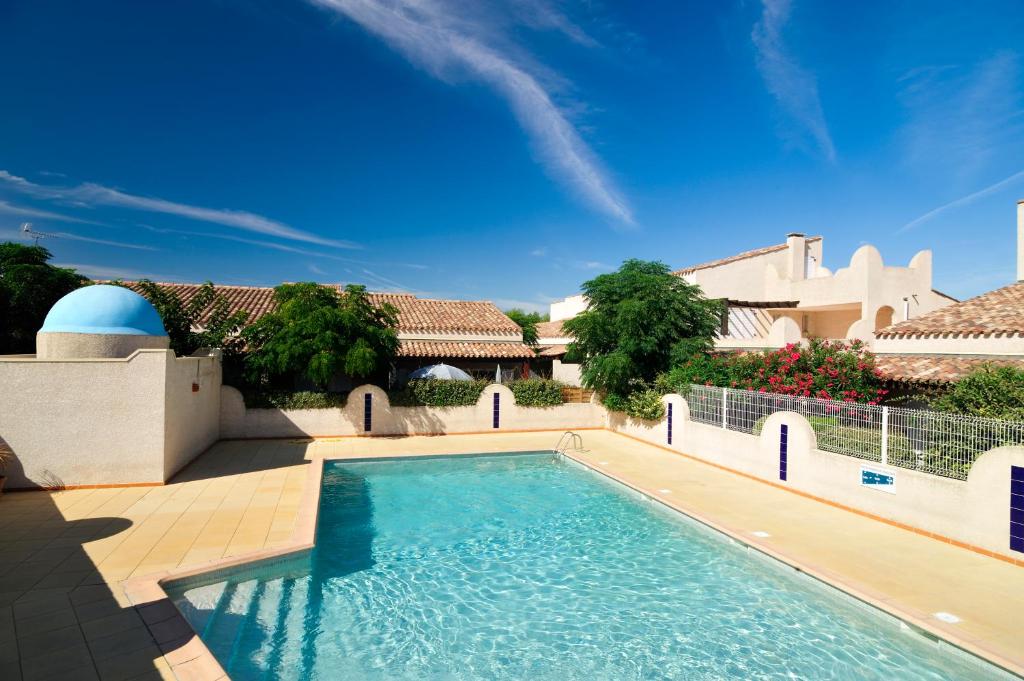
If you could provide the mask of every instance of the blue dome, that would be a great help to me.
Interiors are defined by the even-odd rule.
[[[150,302],[140,295],[124,287],[111,285],[91,285],[73,291],[56,302],[46,316],[41,333],[75,333],[86,334],[166,336],[160,316]]]

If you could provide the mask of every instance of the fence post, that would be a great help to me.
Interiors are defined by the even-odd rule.
[[[728,388],[722,387],[721,414],[721,426],[723,429],[727,429],[727,412],[728,392]]]
[[[884,465],[888,465],[888,451],[889,429],[889,407],[883,405],[882,410],[881,433],[881,463]]]

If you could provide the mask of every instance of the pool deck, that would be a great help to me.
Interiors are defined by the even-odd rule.
[[[229,441],[218,443],[166,486],[4,494],[0,501],[0,678],[13,680],[78,679],[217,679],[223,672],[156,586],[156,579],[307,544],[314,528],[319,459],[458,453],[549,450],[561,432],[550,432],[391,438],[346,438],[309,441]],[[587,451],[570,454],[582,462],[760,550],[1009,669],[1024,676],[1024,568],[917,534],[607,431],[581,431]],[[960,621],[947,624],[934,615],[952,613]]]

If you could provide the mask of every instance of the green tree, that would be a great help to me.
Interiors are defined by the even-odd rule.
[[[938,410],[991,418],[1024,421],[1024,369],[1008,366],[984,365],[956,382],[949,390],[932,401],[931,406]]]
[[[548,315],[535,312],[527,312],[519,308],[511,308],[504,313],[522,329],[523,339],[524,343],[532,347],[537,345],[538,340],[537,323],[548,321]]]
[[[580,362],[583,383],[588,387],[619,395],[627,395],[641,385],[650,385],[658,375],[668,369],[673,357],[710,350],[720,325],[721,303],[704,298],[699,288],[672,274],[664,263],[629,259],[615,272],[598,276],[582,285],[588,301],[588,310],[563,323],[563,329],[575,339],[568,347],[568,355]]]
[[[244,311],[230,312],[230,305],[226,297],[218,293],[211,282],[204,283],[193,297],[184,302],[173,290],[143,278],[131,288],[149,300],[159,314],[169,337],[171,349],[179,356],[187,356],[202,348],[216,348],[222,350],[226,361],[233,360],[242,354],[245,342],[240,335],[249,315]],[[114,281],[116,285],[127,286],[119,281]]]
[[[398,350],[397,325],[397,310],[390,304],[375,306],[368,296],[364,286],[348,285],[340,296],[334,288],[309,282],[282,285],[275,288],[276,311],[262,317],[244,331],[243,335],[249,346],[246,367],[250,380],[263,384],[276,378],[303,375],[323,389],[333,376],[342,371],[350,376],[364,378],[386,370]]]
[[[35,337],[51,307],[66,294],[89,283],[88,279],[70,269],[56,267],[48,263],[52,255],[46,248],[9,242],[0,243],[0,354],[32,353],[35,348]]]

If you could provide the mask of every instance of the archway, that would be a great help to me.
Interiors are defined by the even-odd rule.
[[[893,324],[894,310],[891,306],[883,306],[877,310],[875,317],[874,330],[877,331]]]

